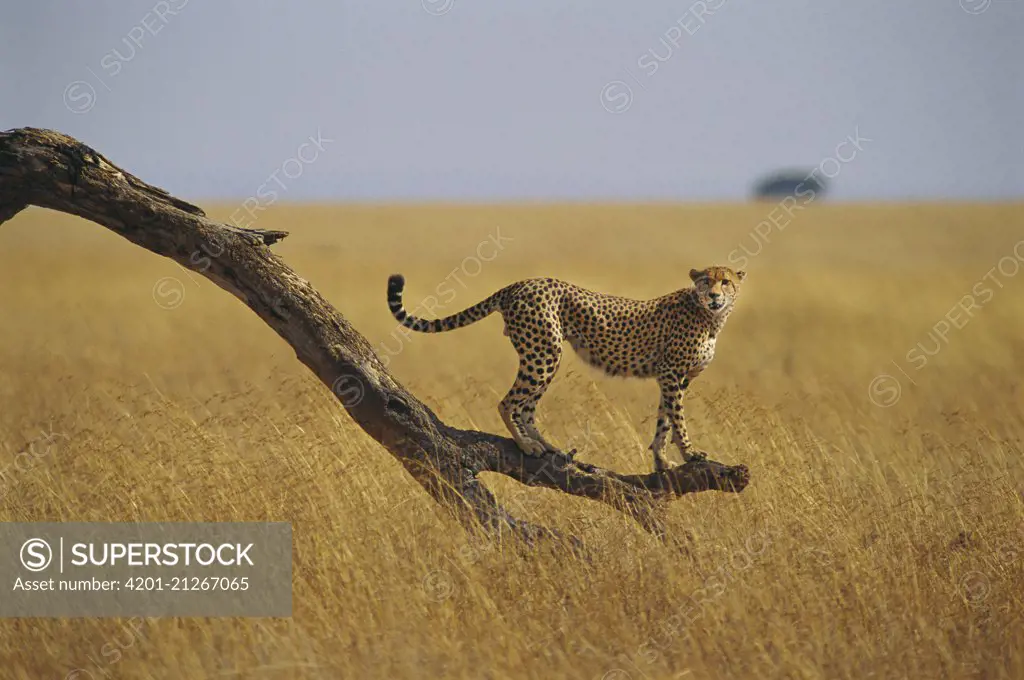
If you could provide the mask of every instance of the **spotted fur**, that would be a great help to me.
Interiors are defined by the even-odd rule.
[[[418,332],[437,333],[464,327],[498,311],[504,319],[506,332],[519,356],[520,364],[514,385],[499,405],[500,414],[519,447],[530,456],[557,449],[538,432],[535,423],[536,406],[557,372],[562,354],[562,342],[567,342],[585,362],[611,375],[657,379],[661,392],[655,435],[650,447],[657,471],[670,467],[662,451],[669,432],[685,459],[704,456],[691,447],[683,412],[683,399],[686,388],[712,361],[718,336],[732,311],[745,272],[717,266],[689,272],[694,285],[652,300],[641,301],[593,292],[560,280],[546,278],[524,280],[507,286],[476,305],[443,319],[427,320],[414,317],[405,310],[402,301],[405,280],[400,274],[388,278],[388,305],[394,317],[406,327]]]

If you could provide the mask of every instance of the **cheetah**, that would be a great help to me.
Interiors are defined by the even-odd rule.
[[[561,280],[549,278],[526,279],[509,285],[479,303],[444,319],[428,320],[412,316],[403,307],[404,276],[397,274],[388,279],[388,305],[393,316],[405,327],[418,332],[439,333],[467,326],[499,310],[505,322],[504,334],[509,337],[519,357],[519,369],[513,386],[498,406],[501,417],[521,451],[532,457],[559,450],[541,435],[535,424],[537,405],[558,371],[564,340],[587,363],[613,376],[657,379],[661,394],[654,437],[650,447],[657,472],[671,468],[663,450],[668,433],[686,461],[706,458],[691,446],[684,417],[683,397],[692,380],[708,367],[714,356],[717,338],[733,308],[746,272],[713,265],[705,269],[689,271],[694,285],[652,300],[641,301],[594,292]]]

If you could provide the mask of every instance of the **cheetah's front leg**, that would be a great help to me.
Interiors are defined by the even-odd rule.
[[[668,414],[673,425],[673,442],[679,450],[684,461],[703,460],[707,458],[706,454],[693,448],[688,436],[684,413],[683,403],[685,391],[690,383],[690,377],[685,377],[677,383],[677,388],[671,392],[671,408]]]
[[[651,445],[656,471],[667,470],[670,466],[662,451],[667,433],[670,429],[673,434],[673,442],[679,449],[685,461],[705,458],[706,454],[693,450],[687,432],[683,406],[685,391],[690,381],[688,377],[680,378],[672,373],[659,377],[658,383],[661,389],[661,400],[659,408],[655,437]]]
[[[667,470],[671,467],[667,459],[662,452],[667,434],[671,429],[671,424],[667,416],[664,412],[663,407],[659,407],[655,436],[650,447],[654,460],[654,467],[656,471],[662,471]]]
[[[666,387],[670,381],[674,383],[674,377],[669,380],[658,379],[661,390],[655,434],[650,447],[654,461],[654,467],[657,472],[668,470],[671,466],[663,454],[663,450],[667,434],[672,430],[672,422],[669,417],[670,404]]]

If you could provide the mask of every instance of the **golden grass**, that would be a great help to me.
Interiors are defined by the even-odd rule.
[[[134,640],[116,619],[0,621],[0,667],[5,678],[59,678],[78,667],[97,677],[152,678],[691,678],[1024,677],[1024,495],[1024,392],[1024,275],[989,274],[990,300],[955,325],[923,367],[906,355],[918,345],[935,350],[935,326],[1020,240],[1024,206],[814,206],[762,241],[714,364],[692,387],[686,403],[693,440],[722,461],[749,464],[754,481],[742,495],[702,494],[673,503],[668,526],[684,547],[663,547],[626,519],[597,504],[491,477],[486,481],[523,516],[580,534],[593,559],[582,561],[561,550],[471,541],[345,413],[295,359],[289,347],[230,295],[98,227],[66,216],[32,209],[0,228],[0,515],[2,521],[279,520],[294,526],[294,616],[289,619],[153,619]],[[496,317],[454,334],[396,342],[384,295],[387,274],[406,273],[410,307],[448,281],[456,296],[438,311],[450,314],[517,278],[552,275],[610,293],[649,298],[686,285],[689,268],[723,262],[741,245],[757,250],[752,231],[771,205],[686,207],[278,207],[261,215],[257,226],[293,232],[277,250],[379,347],[385,342],[394,374],[452,424],[504,432],[495,407],[514,376],[515,358]],[[656,386],[602,377],[570,355],[540,409],[540,424],[554,441],[578,446],[584,459],[622,471],[647,470]],[[869,384],[880,374],[892,374],[902,389],[895,404],[881,409],[869,399]],[[17,453],[48,430],[65,435],[29,466],[11,467]],[[167,311],[154,302],[153,285],[165,276],[182,282],[182,305]],[[510,241],[477,271],[476,248],[497,233]],[[875,399],[891,400],[895,385],[875,382]],[[235,205],[210,211],[225,220]]]

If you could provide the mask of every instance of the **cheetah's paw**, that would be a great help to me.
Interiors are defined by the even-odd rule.
[[[517,443],[520,449],[525,455],[533,457],[541,457],[548,452],[548,447],[542,442],[534,440],[527,440],[525,439],[518,442]]]

